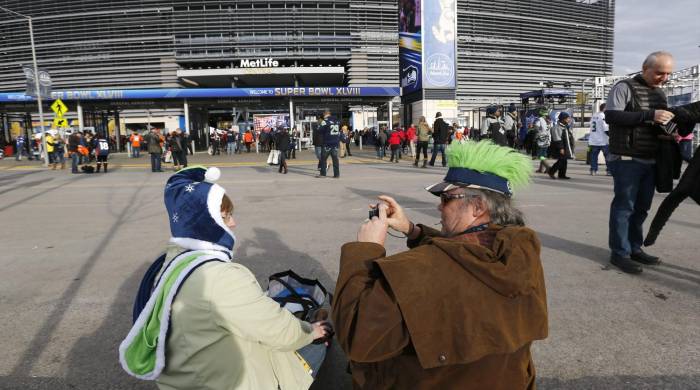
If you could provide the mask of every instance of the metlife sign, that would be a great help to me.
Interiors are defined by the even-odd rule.
[[[258,59],[242,59],[240,62],[240,68],[264,68],[279,67],[279,62],[271,58],[260,58]]]

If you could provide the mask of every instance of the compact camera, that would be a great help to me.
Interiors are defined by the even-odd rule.
[[[374,217],[379,217],[379,204],[378,204],[374,206],[369,210],[369,220],[370,220]]]

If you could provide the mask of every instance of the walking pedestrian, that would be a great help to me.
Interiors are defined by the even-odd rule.
[[[325,177],[328,166],[326,164],[328,157],[331,156],[333,167],[333,177],[337,179],[340,175],[340,169],[339,165],[338,152],[340,137],[340,125],[338,120],[332,116],[330,111],[326,110],[320,125],[319,129],[323,137],[323,149],[321,165],[321,171],[319,177]]]
[[[317,158],[318,159],[317,170],[321,171],[321,162],[323,151],[324,140],[323,139],[323,135],[320,126],[312,130],[312,143],[314,147],[314,151]]]
[[[540,173],[547,173],[551,167],[547,162],[547,159],[551,153],[549,152],[551,145],[551,130],[545,118],[548,114],[548,110],[545,108],[541,108],[538,112],[538,116],[532,123],[532,130],[533,134],[532,141],[536,150],[536,156],[539,160],[540,163],[537,172]]]
[[[236,133],[235,133],[233,128],[229,128],[226,133],[226,139],[227,147],[226,152],[229,156],[234,154],[235,152],[236,140]]]
[[[551,132],[551,148],[552,152],[557,159],[554,165],[548,169],[548,174],[550,178],[555,179],[555,173],[559,179],[572,179],[566,175],[568,163],[568,159],[572,157],[571,153],[573,148],[568,127],[571,122],[571,117],[565,110],[559,113],[557,124],[552,127]]]
[[[148,151],[150,155],[151,161],[151,168],[152,172],[164,172],[161,168],[161,160],[163,152],[163,144],[164,140],[160,133],[160,130],[157,128],[152,128],[150,132],[144,138],[147,143],[148,147]]]
[[[137,130],[133,130],[133,132],[129,139],[131,145],[132,155],[133,158],[138,158],[140,157],[140,153],[141,145],[143,141],[143,137],[139,134]]]
[[[288,174],[286,173],[288,172],[286,159],[287,153],[289,149],[290,143],[290,136],[286,128],[282,127],[275,135],[275,145],[279,153],[279,166],[278,173]]]
[[[606,172],[609,177],[611,175],[609,165],[607,161],[608,157],[609,131],[608,125],[605,121],[605,110],[606,104],[604,103],[599,106],[599,112],[593,115],[591,119],[589,137],[588,141],[590,149],[590,175],[597,175],[598,167],[598,156],[602,150],[606,163]]]
[[[492,140],[493,143],[502,146],[508,146],[508,141],[506,136],[506,132],[504,128],[504,124],[500,117],[501,117],[501,111],[499,107],[491,104],[486,110],[487,116],[483,124],[482,131],[482,135]]]
[[[427,153],[429,141],[432,134],[432,130],[426,120],[425,116],[421,116],[419,120],[416,137],[417,139],[417,149],[413,166],[417,167],[419,161],[421,150],[423,153],[423,161],[422,168],[426,168],[427,160]]]
[[[24,154],[25,142],[25,137],[23,134],[19,134],[15,140],[16,158],[15,156],[16,161],[21,161],[22,155]]]
[[[409,149],[411,158],[415,158],[416,157],[416,153],[417,131],[415,124],[411,123],[409,127],[406,131],[406,135],[407,141],[409,145]]]
[[[109,148],[109,144],[107,140],[102,133],[98,133],[98,135],[94,138],[93,143],[93,147],[95,152],[96,164],[96,171],[98,174],[103,166],[105,174],[108,170],[108,156],[110,151]]]
[[[388,141],[391,152],[390,162],[399,163],[399,157],[400,149],[402,141],[401,132],[397,130],[390,135]]]
[[[78,167],[80,163],[81,158],[81,154],[78,149],[81,145],[82,137],[82,133],[79,131],[75,131],[69,136],[68,141],[68,151],[71,158],[71,173],[76,174],[80,173]]]
[[[438,152],[441,153],[442,165],[444,168],[447,164],[447,160],[445,152],[446,146],[448,139],[450,130],[450,126],[443,120],[441,111],[436,113],[436,118],[433,124],[433,136],[434,142],[431,159],[429,165],[434,167],[436,158]]]

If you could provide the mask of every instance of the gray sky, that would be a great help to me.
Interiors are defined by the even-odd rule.
[[[614,45],[614,65],[613,74],[617,75],[635,72],[641,70],[641,65],[647,54],[657,50],[665,50],[673,54],[676,62],[675,69],[677,70],[700,64],[700,6],[700,0],[616,0],[615,40]]]

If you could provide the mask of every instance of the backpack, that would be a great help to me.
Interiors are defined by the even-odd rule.
[[[310,314],[322,307],[326,300],[332,301],[332,294],[328,293],[325,287],[316,279],[308,279],[300,276],[291,270],[286,271],[274,274],[269,277],[268,291],[267,292],[268,296],[280,304],[280,306],[292,312],[297,318],[305,320],[308,319]]]

